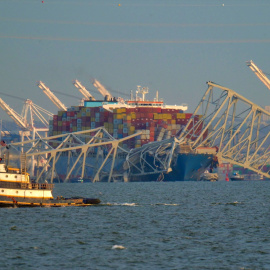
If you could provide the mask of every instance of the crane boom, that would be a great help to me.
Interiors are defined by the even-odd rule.
[[[54,95],[51,91],[42,81],[38,81],[37,84],[38,87],[43,90],[43,91],[48,97],[58,108],[58,109],[66,111],[67,109],[67,107]]]
[[[105,97],[107,96],[108,99],[113,99],[113,97],[110,93],[98,80],[94,79],[92,81],[93,86],[97,88],[101,94]]]
[[[250,67],[250,68],[255,74],[266,86],[270,91],[270,81],[267,77],[263,72],[263,71],[258,68],[254,63],[252,60],[245,62],[248,64],[246,65]]]
[[[74,85],[81,93],[86,99],[90,100],[94,100],[94,101],[96,100],[83,85],[77,80],[73,80],[72,82]]]
[[[8,104],[3,101],[4,100],[0,98],[0,105],[1,107],[19,127],[25,130],[28,128],[26,124],[25,124],[21,115],[20,115],[15,111],[11,108],[10,108]]]

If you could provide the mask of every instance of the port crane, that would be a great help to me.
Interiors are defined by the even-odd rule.
[[[4,100],[0,98],[0,106],[15,123],[20,127],[22,140],[23,141],[25,135],[29,140],[30,132],[32,132],[32,140],[36,136],[41,137],[40,133],[38,132],[43,132],[47,133],[49,129],[49,123],[47,119],[46,119],[44,115],[46,115],[52,118],[53,114],[39,106],[33,103],[30,99],[26,99],[24,102],[23,108],[21,114],[20,114],[10,107]],[[45,126],[42,128],[35,127],[34,123],[34,119],[35,117]]]
[[[42,81],[38,81],[37,84],[37,85],[48,97],[55,105],[58,109],[65,111],[67,111],[67,107],[54,95],[51,91]]]
[[[113,97],[110,93],[98,80],[94,79],[92,81],[93,86],[96,87],[103,97],[108,99],[109,100],[113,99]]]
[[[247,66],[250,67],[250,68],[260,80],[264,83],[266,87],[270,90],[270,81],[261,69],[258,68],[252,60],[246,62]]]
[[[28,128],[27,124],[24,122],[23,117],[9,106],[4,100],[0,98],[0,105],[1,107],[15,123],[23,130],[27,130]]]
[[[96,100],[84,86],[76,79],[77,80],[73,80],[72,82],[73,84],[80,92],[85,98],[87,100],[91,100],[95,101]]]

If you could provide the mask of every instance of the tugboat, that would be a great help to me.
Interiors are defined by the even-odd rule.
[[[200,181],[208,181],[213,182],[218,181],[218,177],[219,178],[217,173],[210,172],[207,170],[205,170],[203,174],[200,177]]]
[[[77,197],[71,198],[58,197],[54,200],[52,193],[55,184],[41,183],[35,183],[31,182],[29,175],[24,169],[13,168],[9,167],[4,163],[2,158],[0,158],[0,207],[51,207],[74,206],[87,206],[99,204],[100,200],[96,198],[81,198]]]
[[[244,180],[244,176],[243,176],[236,172],[232,173],[232,174],[230,178],[231,181],[243,181]]]

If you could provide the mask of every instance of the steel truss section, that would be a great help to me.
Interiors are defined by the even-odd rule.
[[[188,123],[181,133],[179,137],[189,143],[192,149],[196,150],[200,146],[218,147],[217,157],[226,162],[244,167],[267,177],[269,177],[270,169],[267,165],[270,160],[270,123],[263,120],[270,119],[270,113],[232,90],[221,86],[212,82],[208,82],[208,87],[203,97],[199,103]],[[202,115],[198,116],[199,112]]]
[[[171,163],[173,158],[173,154],[175,149],[181,143],[178,139],[174,137],[166,140],[153,142],[143,145],[142,147],[133,149],[128,153],[124,167],[129,176],[133,178],[136,177],[148,175],[155,174],[167,173],[171,171]]]
[[[129,151],[121,147],[121,143],[141,134],[142,133],[137,133],[118,140],[114,138],[108,133],[104,127],[99,128],[64,134],[16,143],[10,144],[9,147],[10,158],[20,157],[20,153],[24,151],[26,158],[26,164],[32,164],[35,159],[35,172],[36,182],[48,181],[52,182],[59,177],[58,172],[59,166],[57,166],[60,159],[65,157],[67,161],[65,165],[66,167],[65,182],[69,181],[74,176],[78,178],[78,174],[83,179],[89,179],[94,182],[104,180],[110,181],[114,178],[114,173],[119,174],[119,169],[123,164]]]

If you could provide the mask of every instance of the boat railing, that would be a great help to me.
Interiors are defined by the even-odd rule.
[[[42,183],[21,183],[21,188],[32,189],[41,189],[52,190],[54,186],[54,184]]]

